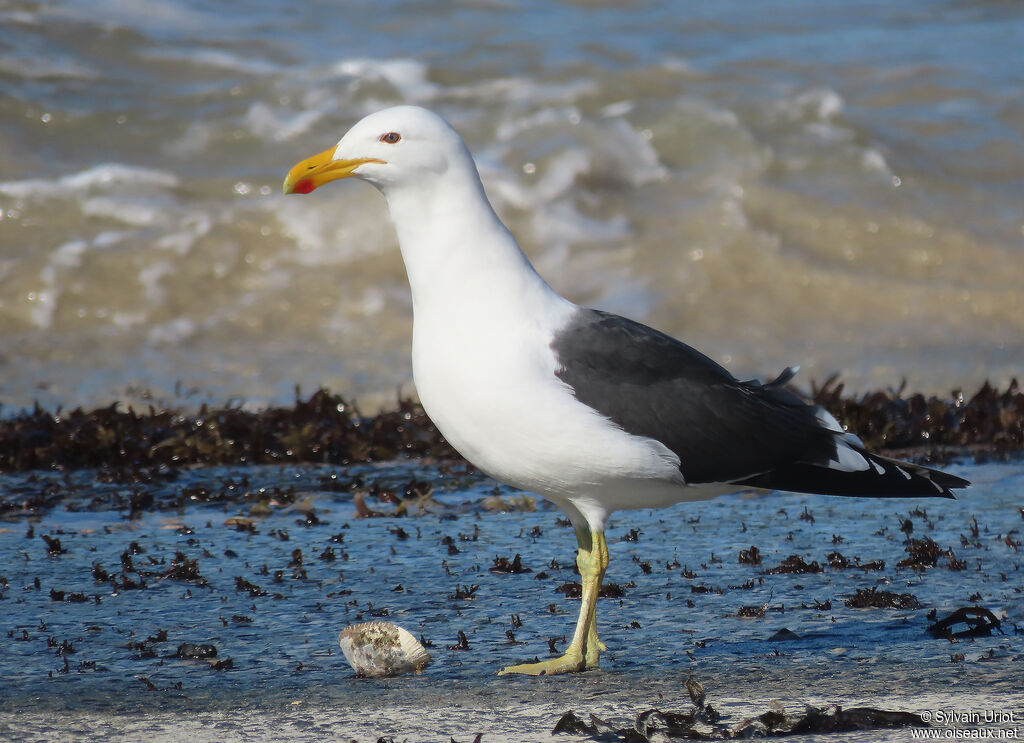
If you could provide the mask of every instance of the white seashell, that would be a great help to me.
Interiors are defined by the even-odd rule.
[[[360,676],[379,678],[411,673],[420,673],[431,661],[431,656],[417,639],[406,630],[390,622],[373,621],[348,626],[339,634],[339,644],[347,660]]]

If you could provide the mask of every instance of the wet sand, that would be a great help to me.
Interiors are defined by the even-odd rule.
[[[161,494],[245,491],[231,503],[182,502],[165,508],[111,508],[84,482],[43,515],[11,517],[0,529],[4,653],[0,654],[0,734],[19,740],[179,739],[394,740],[546,740],[562,713],[593,714],[625,727],[644,709],[687,710],[685,680],[692,675],[706,685],[710,702],[736,724],[777,700],[793,711],[807,703],[875,706],[899,710],[1024,708],[1019,678],[1024,654],[1020,544],[1024,501],[1024,470],[1014,464],[952,464],[950,470],[977,483],[959,501],[886,501],[781,495],[724,497],[710,502],[614,515],[608,534],[612,560],[608,578],[624,595],[598,604],[602,638],[610,645],[599,672],[551,679],[495,678],[497,668],[562,647],[575,616],[575,601],[557,589],[574,581],[572,533],[556,509],[457,468],[410,464],[183,469],[174,483],[122,483],[107,486],[170,505]],[[432,643],[433,664],[420,676],[383,680],[355,679],[335,643],[346,624],[379,617],[396,622]],[[969,604],[987,607],[1002,621],[1002,634],[950,643],[924,632],[934,619]],[[915,596],[919,609],[852,608],[845,601],[871,589]],[[183,643],[212,644],[218,653],[207,661],[177,657]],[[519,553],[528,573],[502,574],[488,568]],[[794,555],[821,572],[776,573]],[[919,545],[931,539],[937,547],[934,566],[921,566]],[[34,474],[37,490],[63,476]],[[6,475],[2,485],[25,487],[24,475]],[[453,650],[460,630],[467,635],[469,650]],[[883,733],[886,739],[910,740],[905,731]],[[784,627],[800,639],[771,639]],[[430,500],[419,483],[436,483]]]

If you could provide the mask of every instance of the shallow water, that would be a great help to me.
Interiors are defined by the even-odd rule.
[[[434,107],[456,124],[474,150],[495,205],[552,285],[576,301],[628,314],[691,341],[743,377],[774,375],[784,364],[802,364],[804,385],[838,370],[856,388],[908,382],[926,393],[975,386],[987,377],[1004,386],[1024,357],[1024,205],[1024,83],[1018,55],[1024,7],[1005,2],[795,3],[640,3],[410,3],[399,0],[298,6],[256,0],[228,6],[179,0],[17,0],[0,11],[0,401],[9,406],[98,404],[146,396],[244,397],[251,405],[291,399],[293,385],[333,387],[366,401],[392,398],[396,384],[409,384],[410,311],[405,277],[382,200],[365,184],[342,185],[307,198],[280,196],[280,181],[293,162],[332,144],[360,115],[405,101]]]
[[[554,589],[573,579],[573,534],[558,512],[537,500],[534,511],[510,508],[523,497],[486,481],[440,477],[436,504],[420,515],[358,519],[351,493],[328,490],[323,484],[358,476],[390,486],[436,474],[421,466],[394,465],[346,470],[322,467],[191,470],[163,489],[210,488],[246,475],[252,495],[292,487],[322,523],[311,525],[296,506],[280,505],[245,533],[224,522],[249,510],[245,503],[148,511],[137,519],[96,505],[89,472],[78,473],[77,493],[37,522],[14,518],[0,526],[0,563],[6,583],[0,603],[0,733],[16,740],[135,738],[233,740],[255,737],[288,740],[356,739],[461,740],[544,740],[563,711],[593,712],[624,725],[646,708],[684,709],[690,706],[682,683],[692,674],[708,687],[709,701],[735,721],[764,711],[773,699],[798,712],[804,703],[870,704],[893,709],[1009,709],[1024,712],[1024,627],[1021,540],[1024,473],[1017,465],[954,465],[949,470],[976,482],[958,501],[890,501],[781,495],[729,497],[662,510],[617,513],[608,531],[612,561],[607,580],[625,587],[624,597],[599,601],[600,633],[609,646],[598,672],[552,679],[495,678],[501,666],[548,653],[548,638],[569,635],[578,604]],[[433,664],[421,676],[379,681],[354,678],[336,643],[340,629],[382,613],[432,643]],[[927,614],[978,604],[1004,618],[1002,634],[953,644],[926,636]],[[924,572],[896,566],[906,556],[902,518],[911,519],[914,539],[928,536],[967,565],[952,571],[946,558]],[[859,588],[915,594],[922,609],[852,609],[843,602]],[[206,662],[172,657],[183,642],[212,643],[232,667],[216,671]],[[208,586],[162,577],[179,551],[197,563]],[[801,575],[764,574],[793,553],[824,566],[824,572]],[[831,568],[826,557],[831,552],[886,563],[882,571]],[[532,572],[507,576],[488,571],[495,557],[519,554]],[[755,544],[763,553],[761,566],[738,564],[739,552]],[[767,605],[762,619],[738,618],[740,607]],[[94,581],[94,564],[101,564],[120,587]],[[59,538],[65,553],[49,556],[42,535]],[[801,637],[788,643],[768,640],[783,626]],[[471,601],[451,599],[458,586],[478,586]],[[121,555],[135,542],[133,571],[124,573]],[[450,650],[460,629],[467,634],[470,650]],[[24,487],[22,479],[4,477],[0,487]],[[239,590],[238,577],[267,594]],[[124,591],[125,576],[147,587]],[[450,535],[458,552],[452,555],[442,540]],[[510,510],[494,511],[496,493]],[[75,652],[58,654],[65,640]]]

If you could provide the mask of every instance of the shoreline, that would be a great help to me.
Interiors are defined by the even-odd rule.
[[[217,407],[204,403],[195,411],[168,405],[152,405],[141,411],[115,403],[90,410],[50,411],[38,406],[0,417],[0,474],[36,470],[65,471],[89,468],[174,468],[188,466],[319,463],[337,465],[388,461],[402,456],[432,461],[465,462],[445,440],[418,404],[409,397],[400,398],[394,408],[366,416],[343,396],[321,388],[305,399],[298,396],[292,407],[276,406],[253,412],[229,402]],[[955,389],[947,398],[905,392],[904,388],[871,391],[858,396],[844,395],[844,385],[833,376],[800,396],[826,408],[844,427],[860,436],[869,449],[926,463],[968,457],[977,462],[1006,459],[1024,450],[1024,395],[1015,379],[1002,391],[986,382],[971,395]]]
[[[554,733],[555,724],[568,710],[587,720],[591,714],[616,727],[629,727],[640,713],[651,708],[677,713],[694,708],[686,692],[686,671],[661,679],[597,674],[563,683],[547,679],[531,684],[497,684],[488,679],[476,684],[439,684],[431,690],[408,688],[409,684],[371,684],[360,701],[298,691],[289,698],[224,698],[220,704],[156,709],[140,717],[129,710],[68,709],[61,711],[63,733],[77,732],[73,740],[99,740],[104,733],[118,740],[130,740],[144,730],[151,740],[180,740],[186,730],[191,741],[270,739],[286,741],[318,741],[328,738],[358,741],[393,740],[451,740],[468,743],[481,734],[483,743],[502,741],[615,740]],[[855,689],[855,674],[849,671],[824,677],[795,684],[774,677],[759,688],[742,688],[755,680],[728,681],[724,672],[703,678],[709,701],[730,724],[753,718],[769,709],[785,710],[786,714],[797,717],[808,703],[821,708],[834,703],[846,708],[864,706],[915,713],[939,710],[970,711],[983,710],[1019,712],[1024,696],[1011,690],[1007,677],[998,690],[961,688],[985,683],[982,672],[955,681],[959,689],[943,690],[938,683],[910,684],[897,691],[885,691],[879,678],[868,692]],[[6,719],[10,732],[38,732],[48,722],[45,711],[14,713]],[[844,740],[914,740],[908,728],[844,733]],[[1014,724],[962,724],[955,728],[1014,729]],[[804,734],[799,740],[817,739]]]

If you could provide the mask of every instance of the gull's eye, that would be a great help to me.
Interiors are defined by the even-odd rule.
[[[401,135],[397,132],[392,132],[384,133],[379,139],[379,141],[390,144],[394,144],[398,143],[401,139]]]

